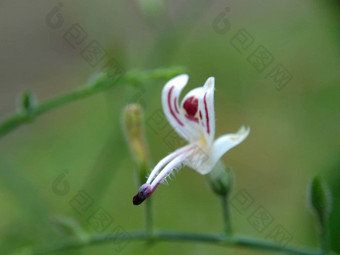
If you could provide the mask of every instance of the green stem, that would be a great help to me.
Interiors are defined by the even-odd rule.
[[[19,112],[13,113],[13,115],[4,120],[0,125],[0,137],[1,137],[23,124],[32,121],[36,117],[53,109],[84,98],[115,86],[123,84],[131,84],[136,85],[148,83],[152,80],[160,80],[169,79],[183,72],[182,68],[172,67],[174,68],[165,68],[148,71],[129,71],[127,72],[117,80],[113,79],[111,73],[102,73],[92,82],[67,94],[48,100],[39,104],[29,111],[20,110]]]
[[[331,251],[330,241],[329,226],[328,219],[326,219],[325,222],[320,223],[319,230],[319,239],[321,248],[323,252],[323,255],[329,255]]]
[[[231,247],[247,248],[251,248],[259,250],[263,250],[281,252],[289,254],[304,255],[321,255],[322,253],[318,250],[281,246],[264,240],[240,236],[230,237],[218,234],[200,234],[176,232],[159,231],[154,233],[152,238],[155,241],[196,242],[200,242]],[[52,252],[58,252],[67,250],[77,248],[104,243],[114,243],[123,242],[127,243],[133,241],[142,240],[146,241],[150,240],[148,234],[143,231],[137,231],[133,232],[125,233],[125,238],[122,238],[122,234],[110,233],[93,234],[82,240],[75,238],[57,242],[35,250],[32,253],[37,255],[42,254],[49,254]]]
[[[232,229],[230,216],[230,212],[228,200],[227,196],[221,196],[222,211],[223,215],[224,227],[224,231],[226,235],[231,236],[232,234]]]

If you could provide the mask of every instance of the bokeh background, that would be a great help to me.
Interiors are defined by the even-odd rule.
[[[253,204],[242,213],[231,207],[234,232],[266,239],[276,225],[282,225],[291,237],[288,245],[304,245],[316,247],[317,242],[314,218],[308,207],[306,191],[310,177],[318,173],[326,179],[333,193],[333,212],[331,218],[332,247],[340,252],[340,179],[339,140],[340,116],[340,74],[340,2],[335,0],[243,1],[152,0],[136,1],[32,1],[18,1],[0,0],[0,115],[2,120],[16,110],[19,94],[28,89],[33,91],[40,102],[81,86],[100,70],[100,65],[92,66],[82,56],[82,50],[95,39],[125,70],[178,66],[184,66],[191,78],[184,92],[204,83],[209,76],[216,77],[216,135],[234,132],[242,125],[251,126],[251,133],[247,140],[226,154],[222,160],[233,170],[236,180],[232,198],[243,190],[252,197]],[[0,254],[8,254],[21,248],[50,242],[66,237],[56,227],[55,221],[61,217],[76,221],[85,231],[94,231],[87,218],[98,208],[102,208],[114,219],[106,231],[143,229],[144,225],[144,208],[132,206],[131,199],[137,189],[134,164],[123,136],[121,125],[121,113],[126,104],[136,102],[142,104],[145,110],[145,129],[153,165],[171,151],[166,139],[170,126],[162,128],[152,125],[154,114],[161,108],[160,95],[164,82],[152,82],[142,87],[122,86],[64,106],[40,116],[31,123],[20,127],[0,140]],[[221,211],[218,198],[208,189],[206,178],[185,167],[168,186],[162,185],[153,196],[154,223],[156,228],[197,232],[217,232],[222,230]],[[123,247],[112,244],[93,246],[63,254],[172,254],[176,251],[180,254],[275,254],[271,252],[219,247],[196,243],[158,243],[150,247],[143,242],[129,242]],[[273,222],[260,233],[249,221],[249,217],[261,205],[273,218]],[[257,71],[249,57],[261,44],[274,59],[263,71]],[[72,201],[81,189],[93,198],[93,205],[87,213],[79,214],[72,206]],[[79,24],[87,34],[86,40],[72,48],[64,37],[72,24]],[[283,66],[292,78],[283,85],[274,81],[270,74],[279,63]],[[51,27],[51,13],[55,11],[63,20],[59,27]],[[252,37],[252,45],[247,44],[248,38],[236,37],[242,28]],[[56,187],[58,180],[70,186],[62,195]],[[235,37],[241,45],[235,46]]]

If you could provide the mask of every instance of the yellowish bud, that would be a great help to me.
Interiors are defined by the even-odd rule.
[[[126,138],[132,154],[137,164],[138,170],[138,177],[139,185],[145,183],[149,162],[149,158],[148,151],[145,140],[144,136],[143,127],[143,112],[141,107],[137,104],[129,104],[124,110],[123,121],[123,125]]]

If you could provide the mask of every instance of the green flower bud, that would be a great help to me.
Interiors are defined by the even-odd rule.
[[[309,201],[312,208],[315,213],[317,219],[319,236],[319,240],[323,254],[330,254],[331,247],[330,244],[329,221],[329,216],[331,212],[332,197],[329,189],[325,181],[319,176],[315,176],[310,182],[309,195]]]
[[[227,197],[230,193],[233,187],[233,175],[230,169],[225,166],[222,162],[223,161],[218,161],[218,162],[211,172],[207,175],[207,180],[208,184],[214,193],[215,193],[220,196]]]
[[[321,222],[324,222],[328,218],[331,211],[332,197],[329,189],[325,181],[319,176],[316,176],[311,180],[309,193],[310,197],[309,197],[312,208],[315,212]]]
[[[149,157],[147,147],[145,141],[143,130],[143,113],[141,107],[137,104],[131,104],[126,107],[124,111],[123,122],[123,126],[125,133],[126,138],[132,154],[137,164],[138,170],[138,176],[139,185],[145,183],[149,162]]]
[[[36,101],[35,96],[32,91],[27,90],[27,91],[24,92],[21,97],[21,109],[22,109],[26,112],[31,112],[34,108],[36,105]]]

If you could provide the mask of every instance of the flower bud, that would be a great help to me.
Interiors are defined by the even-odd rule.
[[[35,96],[32,92],[33,91],[27,90],[21,96],[21,109],[28,113],[32,111],[36,105],[36,101]]]
[[[222,162],[223,161],[218,161],[214,168],[213,169],[207,176],[207,180],[208,184],[214,193],[220,196],[227,197],[230,193],[233,187],[233,175],[230,169],[225,166]]]
[[[312,208],[315,212],[321,224],[324,224],[327,220],[331,211],[332,197],[329,189],[325,181],[319,176],[315,176],[311,181],[310,185],[309,194],[309,201]]]
[[[330,243],[329,222],[329,216],[331,212],[332,197],[329,189],[325,181],[319,176],[315,176],[310,182],[309,195],[309,202],[312,208],[315,213],[318,225],[319,239],[320,245],[323,252],[322,254],[329,254],[331,249]]]
[[[143,113],[141,107],[137,104],[131,104],[126,107],[124,111],[123,122],[123,126],[125,133],[126,138],[132,154],[137,164],[138,170],[138,177],[139,185],[144,184],[147,173],[149,163],[149,159],[147,147],[145,141],[143,130]]]

